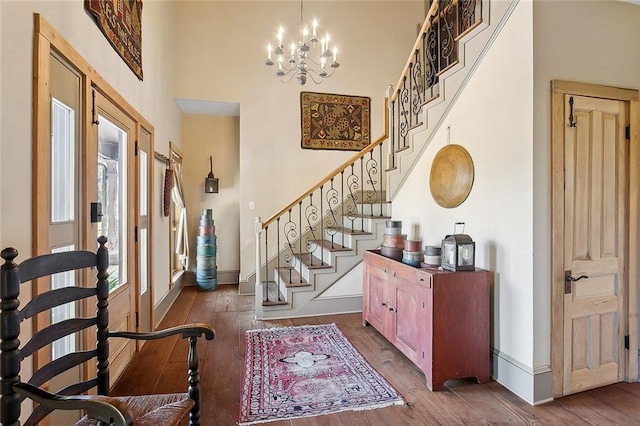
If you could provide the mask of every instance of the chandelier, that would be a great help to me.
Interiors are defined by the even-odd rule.
[[[303,1],[301,0],[300,7],[300,33],[299,40],[290,44],[287,49],[283,43],[284,28],[280,26],[277,35],[277,41],[274,47],[270,43],[267,47],[267,57],[265,64],[270,67],[277,63],[277,70],[275,74],[284,82],[290,81],[295,74],[298,83],[303,86],[307,81],[307,75],[317,84],[321,83],[324,79],[330,77],[340,65],[337,61],[337,48],[330,49],[330,38],[328,34],[319,39],[317,35],[318,31],[318,25],[317,20],[313,20],[310,34],[308,26],[304,25],[304,15]],[[326,71],[328,66],[330,70],[330,74]],[[275,63],[272,55],[276,56]]]

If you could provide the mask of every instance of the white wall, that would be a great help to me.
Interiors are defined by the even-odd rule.
[[[403,221],[403,233],[413,233],[417,229],[417,236],[427,245],[439,245],[445,235],[453,233],[453,222],[466,222],[465,232],[476,241],[476,266],[494,272],[491,306],[491,346],[526,366],[532,366],[533,340],[533,280],[533,181],[532,126],[533,106],[532,7],[530,2],[522,1],[518,6],[439,129],[416,166],[393,202],[393,219]],[[433,157],[446,144],[450,125],[450,142],[466,148],[474,161],[475,177],[470,196],[459,207],[448,209],[436,204],[429,190],[429,178]]]
[[[2,123],[0,145],[0,180],[11,185],[3,184],[0,196],[0,244],[16,246],[22,258],[31,255],[31,248],[32,108],[31,94],[32,89],[33,13],[38,12],[135,108],[155,126],[155,149],[168,154],[168,141],[180,142],[180,116],[170,89],[173,85],[173,35],[166,29],[172,27],[173,3],[150,0],[143,2],[143,59],[144,81],[140,82],[106,40],[90,15],[86,14],[82,0],[68,1],[0,1],[1,91]],[[168,290],[168,221],[161,217],[161,194],[156,191],[155,227],[151,241],[154,245],[154,280],[156,305]]]
[[[550,80],[557,79],[635,89],[640,89],[640,6],[627,3],[604,1],[554,1],[534,2],[533,12],[534,24],[534,142],[533,146],[534,170],[534,253],[539,254],[534,257],[534,367],[550,364],[550,188]]]
[[[288,1],[214,1],[204,2],[184,1],[177,4],[175,25],[172,32],[176,45],[181,46],[175,56],[176,74],[175,96],[179,98],[240,103],[239,195],[241,275],[244,279],[255,270],[254,249],[254,222],[256,215],[266,219],[300,195],[334,168],[352,156],[353,152],[301,150],[300,144],[299,94],[301,90],[368,96],[372,97],[372,138],[382,135],[383,100],[387,85],[396,83],[424,17],[423,1],[314,1],[305,3],[305,16],[310,23],[315,15],[323,32],[328,30],[338,46],[341,66],[334,76],[319,86],[309,83],[302,88],[294,82],[282,84],[264,64],[267,42],[274,42],[277,27],[281,24],[296,32],[300,21],[299,3]],[[249,201],[255,201],[255,211],[248,210]]]

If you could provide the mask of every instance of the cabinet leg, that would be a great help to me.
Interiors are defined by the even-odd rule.
[[[488,373],[487,374],[477,375],[476,378],[478,382],[478,383],[482,384],[487,383],[490,381],[490,377]]]

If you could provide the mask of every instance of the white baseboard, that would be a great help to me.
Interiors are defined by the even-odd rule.
[[[492,348],[491,353],[492,377],[498,382],[512,392],[531,405],[539,405],[553,400],[553,373],[550,367],[546,366],[534,369],[526,366],[511,357]]]
[[[184,273],[177,281],[175,285],[168,291],[164,297],[154,308],[154,329],[158,327],[158,326],[166,314],[177,298],[181,291],[185,283]]]

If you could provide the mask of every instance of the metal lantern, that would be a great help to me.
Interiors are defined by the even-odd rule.
[[[210,156],[210,171],[208,175],[205,179],[205,193],[218,193],[219,189],[219,182],[217,177],[216,179],[212,171],[212,156]]]
[[[475,243],[470,236],[462,233],[454,234],[445,237],[442,241],[441,258],[441,267],[446,270],[455,271],[475,270]],[[455,225],[463,225],[464,230],[464,223],[459,222],[454,225],[454,233],[455,231]]]

